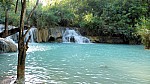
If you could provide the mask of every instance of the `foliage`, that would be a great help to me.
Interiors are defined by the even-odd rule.
[[[19,13],[15,14],[14,11],[15,3],[14,5],[15,1],[16,0],[0,0],[0,5],[1,7],[0,12],[1,10],[0,15],[0,23],[2,24],[3,23],[4,25],[5,19],[5,11],[7,10],[9,14],[8,19],[9,24],[12,25],[18,26],[19,22]]]
[[[41,3],[36,10],[30,20],[30,25],[33,25],[39,28],[47,28],[55,26],[73,26],[91,30],[97,30],[97,35],[108,35],[106,36],[120,35],[124,37],[122,38],[127,38],[127,40],[131,39],[135,39],[134,32],[136,31],[135,24],[136,24],[140,21],[139,18],[143,16],[148,17],[149,17],[150,13],[150,2],[147,0],[40,0],[44,2],[41,2]],[[12,12],[14,11],[9,11],[10,13],[10,18],[9,16],[10,23],[17,25],[18,23],[18,19],[17,15],[15,16]],[[32,8],[36,0],[29,0],[28,5],[29,9],[28,7],[27,15],[28,15]],[[0,20],[3,21],[3,12],[0,12]]]
[[[149,18],[147,19],[144,17],[140,19],[142,21],[136,25],[137,29],[137,34],[141,36],[142,42],[145,46],[145,48],[146,48],[150,49],[150,19]]]
[[[0,0],[0,6],[5,10],[6,10],[9,9],[7,10],[11,9],[12,5],[14,5],[13,2],[15,0]]]

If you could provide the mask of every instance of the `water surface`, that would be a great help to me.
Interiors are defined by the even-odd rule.
[[[104,44],[64,44],[39,43],[41,44],[29,44],[30,46],[27,53],[26,66],[26,84],[34,84],[38,83],[51,84],[150,84],[150,51],[148,50],[144,50],[143,46],[139,45],[126,45]],[[15,76],[16,74],[17,58],[17,53],[3,53],[5,54],[0,54],[0,79],[4,78],[6,76]]]

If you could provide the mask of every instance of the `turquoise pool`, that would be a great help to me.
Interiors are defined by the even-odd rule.
[[[37,84],[35,83],[42,84],[150,84],[150,51],[148,50],[144,50],[143,46],[139,45],[131,45],[109,44],[79,44],[55,43],[57,44],[51,43],[42,43],[38,44],[34,43],[36,44],[29,44],[30,48],[28,49],[26,61],[26,84]],[[17,57],[17,53],[2,53],[4,54],[0,54],[0,79],[4,78],[6,76],[16,76]]]

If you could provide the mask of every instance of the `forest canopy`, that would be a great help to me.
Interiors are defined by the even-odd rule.
[[[149,18],[150,12],[150,1],[148,0],[40,0],[40,3],[30,19],[30,25],[34,25],[38,28],[48,28],[56,26],[64,26],[75,27],[92,30],[96,30],[98,35],[111,35],[109,36],[116,35],[121,35],[125,38],[129,39],[133,39],[137,38],[135,34],[136,30],[136,26],[135,25],[140,22],[140,18],[142,17]],[[15,6],[14,6],[12,2],[12,5],[9,11],[9,25],[14,25],[18,26],[19,22],[19,13],[15,14],[14,11]],[[26,16],[27,15],[28,15],[35,4],[36,0],[28,0],[27,5],[28,7]],[[0,23],[4,23],[4,14],[3,9],[1,6],[0,13]],[[3,6],[2,2],[0,5]]]

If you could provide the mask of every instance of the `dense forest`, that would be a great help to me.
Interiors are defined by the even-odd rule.
[[[106,36],[118,36],[122,37],[128,44],[128,40],[131,39],[138,41],[140,40],[140,39],[139,35],[143,35],[142,38],[143,38],[143,42],[150,45],[150,43],[144,40],[150,40],[149,37],[149,32],[146,34],[145,31],[149,30],[150,22],[149,24],[150,6],[150,1],[148,0],[40,0],[39,4],[37,8],[34,12],[32,16],[29,20],[29,24],[32,26],[33,25],[37,27],[38,28],[48,28],[56,26],[73,27],[77,27],[83,29],[88,29],[88,31],[94,31],[93,35]],[[18,26],[19,24],[19,15],[20,15],[17,11],[16,15],[14,11],[15,7],[15,1],[11,0],[6,0],[6,2],[3,2],[3,0],[1,1],[0,18],[0,23],[4,25],[6,15],[6,11],[8,11],[8,24]],[[27,10],[26,15],[28,15],[35,4],[36,0],[28,0],[27,5]],[[146,28],[146,30],[142,29]],[[145,33],[146,35],[147,37],[145,37]],[[20,10],[19,7],[18,10]],[[139,31],[139,32],[136,31],[140,30]]]
[[[37,31],[40,30],[45,29],[47,33],[43,32],[41,36],[42,38],[47,37],[43,35],[46,35],[49,37],[48,31],[49,33],[49,29],[53,28],[62,27],[67,28],[65,27],[77,28],[81,31],[86,31],[81,33],[83,34],[81,35],[88,36],[98,37],[98,40],[102,40],[103,41],[94,42],[99,43],[103,42],[105,43],[104,39],[113,39],[115,38],[115,41],[120,39],[123,41],[117,43],[132,44],[132,40],[134,44],[141,44],[141,42],[144,44],[146,49],[150,49],[150,0],[0,0],[0,24],[4,24],[5,25],[2,30],[1,28],[0,31],[0,39],[2,39],[1,43],[4,42],[3,38],[7,38],[6,37],[16,33],[19,32],[17,37],[18,39],[18,55],[17,74],[17,78],[15,82],[18,84],[24,84],[25,80],[25,67],[26,57],[27,53],[25,52],[29,49],[28,44],[31,38],[31,35],[27,35],[29,32],[32,26],[36,26]],[[9,29],[8,25],[16,26],[16,28],[15,29],[11,28]],[[90,40],[85,40],[89,42],[84,42],[86,43],[90,43],[91,38]],[[108,43],[112,43],[114,42],[112,40],[109,42],[108,40]],[[74,38],[70,39],[74,42]],[[58,37],[62,39],[63,36]],[[47,42],[42,40],[41,42]],[[49,39],[49,38],[46,38],[46,40]],[[16,47],[17,50],[17,46],[14,44]],[[89,32],[91,33],[87,33],[87,31]],[[64,36],[65,32],[63,32]],[[6,40],[6,46],[9,42],[7,44]],[[107,66],[105,67],[103,68],[107,68]]]

